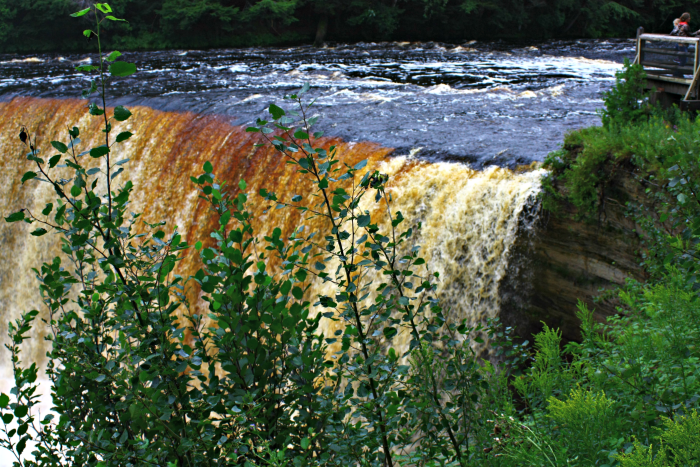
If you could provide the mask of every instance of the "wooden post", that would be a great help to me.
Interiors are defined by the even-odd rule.
[[[698,69],[700,69],[700,65],[698,62],[700,57],[699,54],[700,42],[698,42],[695,46],[695,59],[694,68],[695,72],[693,81],[695,82],[696,78],[698,75]],[[695,95],[696,100],[698,97],[697,88],[693,89],[693,85],[692,84],[690,89]],[[687,96],[686,99],[687,101]]]
[[[644,32],[644,28],[640,26],[637,30],[636,41],[637,52],[634,63],[632,64],[637,64],[641,63],[642,59],[642,42],[640,38],[640,37]]]
[[[700,42],[695,44],[695,62],[694,67],[695,73],[692,81],[683,100],[687,101],[690,97],[698,83],[698,79],[700,78],[700,68],[698,68],[698,49],[700,45]],[[697,99],[697,93],[695,93],[696,97]]]

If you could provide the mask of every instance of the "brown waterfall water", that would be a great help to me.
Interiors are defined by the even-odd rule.
[[[438,294],[453,319],[467,319],[474,323],[499,315],[499,284],[508,271],[510,251],[523,224],[524,210],[531,205],[539,189],[542,171],[535,169],[516,172],[494,166],[478,172],[458,163],[421,161],[409,155],[395,155],[391,149],[370,142],[350,143],[328,138],[318,142],[325,146],[337,144],[341,161],[353,165],[364,159],[368,159],[368,169],[378,169],[391,177],[388,186],[394,200],[393,210],[401,210],[409,226],[422,222],[423,227],[416,241],[432,270],[441,273]],[[288,235],[299,223],[298,213],[287,210],[267,210],[269,205],[253,194],[263,187],[276,193],[281,200],[307,192],[309,187],[271,147],[255,147],[260,137],[217,116],[157,111],[146,107],[134,107],[132,119],[116,125],[116,132],[129,130],[136,135],[113,151],[114,160],[129,158],[124,171],[116,180],[119,184],[131,179],[135,186],[131,210],[142,213],[148,222],[167,221],[166,230],[171,231],[175,226],[189,243],[213,241],[207,234],[215,224],[188,177],[198,175],[204,162],[211,161],[218,176],[235,186],[241,178],[247,180],[256,232],[264,236],[278,226]],[[3,217],[23,207],[37,213],[56,196],[50,184],[31,180],[22,186],[19,179],[31,166],[17,137],[20,126],[24,125],[37,135],[39,148],[49,152],[51,140],[67,141],[67,127],[79,126],[84,148],[100,144],[100,119],[86,114],[85,101],[27,98],[16,98],[0,105],[0,197]],[[0,225],[0,304],[4,315],[0,325],[0,343],[7,342],[7,322],[16,319],[23,310],[37,309],[43,311],[36,280],[30,270],[60,253],[56,237],[50,234],[37,238],[29,236],[30,225],[22,223],[8,224],[3,221]],[[23,357],[41,362],[45,360],[46,346],[40,324]],[[179,273],[186,276],[198,271],[198,255],[189,255],[180,264]],[[382,211],[368,196],[364,207],[382,218]],[[6,354],[0,361],[2,379],[11,377]],[[321,292],[320,284],[311,292]]]

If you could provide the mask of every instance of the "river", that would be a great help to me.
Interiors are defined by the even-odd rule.
[[[125,53],[124,60],[135,61],[140,71],[130,78],[115,80],[109,94],[118,104],[142,104],[160,110],[226,115],[234,125],[246,125],[263,115],[264,108],[309,81],[317,112],[322,115],[321,130],[349,141],[372,141],[397,149],[399,154],[419,150],[421,156],[435,160],[458,160],[482,166],[493,163],[509,166],[543,160],[547,153],[557,148],[567,130],[598,124],[597,109],[602,106],[601,93],[609,88],[624,58],[634,56],[633,40],[581,40],[523,44],[472,42],[464,44],[416,43],[389,43],[339,44],[321,49],[306,47]],[[95,62],[96,55],[49,55],[25,56],[0,55],[0,99],[7,100],[14,96],[77,98],[90,78],[73,70],[75,65]]]

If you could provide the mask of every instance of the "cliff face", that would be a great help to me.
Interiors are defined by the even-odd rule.
[[[505,322],[516,327],[520,336],[527,336],[541,329],[543,322],[552,327],[560,328],[566,341],[580,339],[579,322],[576,316],[578,300],[585,302],[594,313],[595,320],[602,321],[616,312],[617,301],[614,295],[604,292],[624,283],[627,278],[644,279],[644,272],[640,265],[641,260],[638,254],[641,244],[640,232],[632,219],[625,216],[625,202],[644,200],[644,189],[630,171],[620,171],[607,189],[604,206],[598,220],[575,220],[576,209],[565,202],[557,212],[541,211],[533,227],[522,231],[513,253],[509,274],[501,286],[502,315]]]

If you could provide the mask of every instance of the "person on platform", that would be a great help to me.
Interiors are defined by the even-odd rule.
[[[676,18],[673,22],[673,29],[670,34],[670,35],[675,36],[677,36],[679,31],[678,26],[679,28],[680,18]]]
[[[690,31],[689,22],[691,18],[689,12],[684,12],[681,16],[674,21],[674,28],[670,34],[670,35],[682,37],[696,37],[700,34],[700,30],[693,32]],[[689,48],[687,44],[676,44],[676,50],[682,53],[677,62],[681,68],[687,65],[687,61]],[[676,77],[682,77],[685,75],[678,69],[673,75]]]
[[[699,35],[700,31],[692,32],[690,31],[689,22],[691,18],[689,13],[684,12],[679,19],[674,20],[674,28],[670,35],[682,37],[696,37]]]

